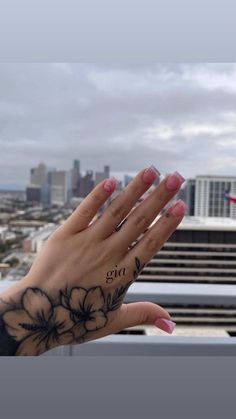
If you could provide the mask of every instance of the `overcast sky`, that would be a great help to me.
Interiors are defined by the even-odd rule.
[[[236,175],[236,64],[182,64],[124,65],[62,64],[8,64],[0,66],[0,186],[23,188],[29,180],[29,168],[43,161],[50,166],[60,169],[69,169],[74,158],[80,159],[82,170],[88,169],[101,170],[105,164],[111,165],[112,173],[121,177],[122,173],[135,173],[143,167],[153,164],[164,174],[178,169],[186,178],[200,174],[217,174]]]

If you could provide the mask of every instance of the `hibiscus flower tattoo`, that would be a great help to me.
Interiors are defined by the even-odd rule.
[[[22,342],[19,346],[16,354],[27,355],[33,352],[36,355],[57,345],[69,343],[73,340],[73,334],[69,332],[74,325],[70,318],[68,311],[61,306],[54,307],[46,294],[38,288],[28,288],[22,296],[21,303],[22,308],[7,311],[3,316],[5,327],[9,335],[13,337],[17,341]]]
[[[78,343],[81,343],[93,337],[93,333],[107,326],[109,320],[112,321],[112,316],[108,316],[121,306],[126,293],[133,280],[128,283],[111,290],[105,289],[100,286],[94,286],[87,289],[83,287],[66,288],[63,290],[59,290],[51,297],[44,291],[38,288],[26,288],[17,302],[13,301],[7,302],[0,299],[1,303],[5,306],[0,315],[0,355],[38,355],[56,346]],[[133,272],[135,277],[142,265],[136,257],[136,271]]]
[[[62,306],[66,308],[70,313],[70,318],[75,324],[73,331],[75,338],[80,339],[87,332],[95,331],[100,329],[104,327],[107,323],[108,319],[105,313],[105,300],[104,295],[100,286],[87,290],[81,287],[72,288],[71,292],[68,294],[61,292],[61,302]]]

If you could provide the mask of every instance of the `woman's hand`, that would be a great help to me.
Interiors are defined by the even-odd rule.
[[[40,354],[58,345],[77,343],[99,338],[137,324],[155,324],[170,333],[174,326],[167,311],[157,305],[148,302],[127,304],[123,304],[123,300],[129,287],[135,280],[145,265],[160,249],[182,220],[186,206],[181,200],[171,207],[150,227],[150,225],[160,212],[179,189],[184,180],[177,172],[167,176],[143,202],[133,209],[138,200],[149,188],[160,173],[152,166],[140,172],[135,178],[111,203],[100,218],[93,222],[92,221],[97,212],[115,190],[116,182],[114,177],[101,182],[83,201],[70,217],[51,236],[32,266],[28,275],[1,295],[1,325],[0,348],[3,341],[6,354],[31,355]]]

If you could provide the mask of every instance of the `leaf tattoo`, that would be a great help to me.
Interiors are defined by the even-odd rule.
[[[141,265],[140,259],[137,257],[135,257],[135,260],[136,270],[133,271],[133,275],[134,281],[138,276],[140,272],[141,272],[145,265],[146,264]]]
[[[107,300],[107,311],[113,311],[119,308],[123,301],[125,295],[129,287],[132,283],[132,281],[129,282],[129,283],[124,286],[117,288],[113,294],[112,293],[108,293]]]

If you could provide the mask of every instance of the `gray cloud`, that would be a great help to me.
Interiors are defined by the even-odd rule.
[[[74,158],[80,158],[83,169],[90,168],[98,170],[108,163],[117,175],[124,172],[134,173],[146,165],[155,164],[163,173],[178,169],[186,177],[193,176],[199,173],[215,173],[236,175],[236,159],[234,158],[236,149],[236,64],[191,64],[121,65],[71,64],[8,64],[0,66],[0,184],[23,186],[27,183],[30,167],[43,160],[50,166],[69,169]]]

